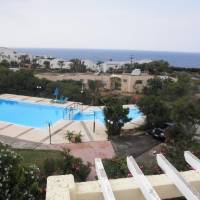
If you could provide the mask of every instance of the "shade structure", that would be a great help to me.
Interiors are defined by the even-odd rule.
[[[144,196],[147,200],[160,200],[160,199],[157,193],[151,185],[147,178],[144,175],[141,170],[132,156],[128,156],[130,157],[127,157],[127,163],[129,170],[133,176],[141,190]]]
[[[200,194],[196,189],[191,186],[193,185],[190,184],[182,177],[177,169],[161,154],[157,154],[157,162],[159,166],[165,173],[175,185],[178,189],[183,195],[187,200],[200,200]]]
[[[200,174],[200,160],[193,154],[189,151],[185,151],[184,154],[185,159],[188,164],[194,169],[198,171]]]
[[[107,176],[103,166],[102,162],[100,158],[96,158],[95,161],[95,166],[98,179],[103,195],[105,200],[115,200],[115,198],[110,184]]]

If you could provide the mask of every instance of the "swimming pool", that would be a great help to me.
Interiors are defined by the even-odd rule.
[[[64,113],[65,115],[68,111],[64,108],[56,106],[52,106],[33,103],[29,103],[18,101],[2,99],[0,99],[0,121],[3,121],[19,125],[30,126],[30,127],[41,128],[47,126],[48,122],[52,124],[64,118]]]
[[[76,109],[69,109],[62,107],[48,105],[44,105],[35,103],[31,103],[19,101],[3,99],[0,99],[0,121],[8,122],[14,124],[33,127],[36,128],[41,128],[46,127],[48,123],[54,124],[60,120],[65,119],[75,120],[80,121],[90,120],[94,120],[94,111],[95,113],[95,119],[104,124],[104,115],[102,110],[101,109],[93,111],[87,112],[82,112]],[[135,108],[130,108],[129,111],[128,117],[132,119],[135,119],[141,117],[142,115],[138,108],[134,107]]]
[[[74,115],[73,120],[83,121],[86,120],[90,120],[94,121],[94,116],[96,121],[97,120],[104,124],[105,123],[104,119],[104,115],[102,110],[96,110],[94,111],[86,112],[80,112]],[[142,117],[143,115],[139,110],[137,107],[133,107],[129,109],[129,112],[128,117],[132,119],[132,120],[135,119]],[[95,116],[94,115],[94,114],[95,111]]]

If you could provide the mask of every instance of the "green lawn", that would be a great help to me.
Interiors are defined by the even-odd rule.
[[[61,153],[60,151],[50,150],[39,150],[23,149],[14,149],[18,154],[22,155],[24,161],[23,162],[24,164],[28,166],[29,165],[35,164],[40,168],[44,167],[43,166],[43,163],[45,159],[50,158],[62,158]]]

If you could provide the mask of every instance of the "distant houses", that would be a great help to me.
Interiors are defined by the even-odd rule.
[[[10,63],[13,68],[12,63],[16,63],[14,67],[33,68],[43,68],[55,70],[61,69],[70,71],[74,66],[73,61],[69,61],[57,58],[55,58],[47,56],[34,56],[23,53],[19,53],[17,52],[13,49],[8,48],[0,47],[0,62],[5,61],[5,60]],[[86,59],[84,60],[80,60],[81,65],[85,65],[86,71],[100,72],[104,73],[121,69],[127,64],[135,64],[129,61],[111,61],[113,60],[102,62],[95,62],[91,60]],[[151,61],[149,60],[140,60],[136,62],[139,63],[147,63]],[[139,71],[135,71],[132,73],[139,73]]]
[[[4,59],[5,60],[9,62],[16,62],[18,63],[22,60],[20,59],[27,58],[27,55],[22,53],[19,53],[12,49],[8,48],[1,47],[0,50],[0,61],[1,63]],[[33,57],[31,56],[28,58],[30,59]]]
[[[68,61],[64,61],[63,59],[53,58],[38,58],[37,63],[38,64],[40,68],[55,69],[70,69],[71,67],[72,62]]]

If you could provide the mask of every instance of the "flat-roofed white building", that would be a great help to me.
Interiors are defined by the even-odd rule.
[[[50,63],[50,68],[53,69],[71,69],[71,66],[72,62],[63,60],[61,59],[59,59],[55,58],[57,59],[52,59]]]
[[[124,61],[108,61],[103,63],[99,66],[101,66],[101,70],[102,72],[106,72],[110,69],[118,69],[122,67],[125,63],[128,63]]]
[[[87,60],[89,59],[85,60],[82,60],[82,61],[86,67],[86,68],[91,70],[94,71],[99,71],[98,68],[99,68],[95,62],[91,60]]]

